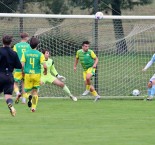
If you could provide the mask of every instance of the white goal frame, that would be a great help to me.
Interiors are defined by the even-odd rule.
[[[138,20],[136,21],[138,24],[139,20],[138,22],[139,19],[142,23],[141,19],[142,20],[155,20],[155,16],[149,16],[137,15],[133,16],[125,15],[103,15],[103,18],[101,19],[97,19],[96,20],[95,15],[69,15],[51,14],[28,14],[10,13],[0,13],[0,17],[5,18],[33,18],[36,20],[40,19],[38,18],[45,19],[83,19],[82,22],[84,19],[88,19],[85,21],[91,21],[93,24],[93,39],[96,39],[98,34],[94,34],[95,32],[95,25],[98,20],[99,23],[102,22],[102,24],[106,21],[103,20],[107,20],[111,22],[112,22],[112,20],[123,20],[128,23],[131,20]],[[143,27],[141,27],[139,31],[138,27],[140,26],[132,24],[133,28],[131,32],[132,33],[128,33],[129,35],[119,39],[119,41],[122,39],[127,39],[128,42],[127,43],[131,46],[129,46],[131,49],[134,48],[133,44],[135,35],[139,34],[139,33],[143,32]],[[107,55],[111,49],[115,48],[112,46],[110,46],[110,43],[112,43],[114,44],[118,42],[111,41],[106,45],[110,48],[107,52]],[[144,29],[144,31],[155,27],[153,24],[153,21],[152,21],[151,25],[150,25]],[[38,30],[41,32],[36,34],[36,35],[44,33],[46,34],[46,31],[40,31],[40,29]],[[56,26],[52,28],[47,28],[47,32],[49,29],[49,31],[56,28],[58,26]],[[102,25],[96,29],[100,32],[101,28]],[[148,37],[150,37],[150,41],[152,41],[152,37],[155,35],[152,35]],[[113,28],[114,27],[110,27],[110,31],[114,31]],[[115,98],[121,98],[121,96],[115,96]],[[141,39],[139,35],[138,37],[138,42],[140,38]],[[103,78],[103,84],[105,83]],[[113,33],[112,32],[114,38],[114,32]],[[147,32],[147,37],[149,35]],[[105,92],[105,90],[101,90],[104,92]],[[145,32],[144,36],[146,35],[145,31],[144,34]],[[92,45],[95,46],[95,43]],[[140,84],[140,80],[138,83]],[[133,89],[137,89],[139,88],[135,88]],[[143,91],[144,93],[144,89],[142,89]],[[111,34],[110,37],[108,38],[111,38]],[[147,63],[147,59],[146,62],[144,63]],[[77,28],[76,26],[77,30],[79,27]],[[35,35],[34,33],[33,37]],[[148,76],[147,79],[149,79]],[[111,89],[107,90],[110,91],[110,90]],[[40,28],[42,29],[41,26]],[[99,52],[100,54],[100,49]],[[108,29],[107,31],[109,31]],[[114,61],[113,59],[112,61]],[[125,77],[127,77],[126,75]],[[143,83],[145,83],[144,81]],[[125,21],[126,20],[128,21]],[[47,38],[48,40],[48,37]],[[99,86],[100,88],[100,85]],[[131,91],[132,93],[132,90]],[[73,93],[74,95],[74,92]],[[104,96],[104,93],[103,94]]]

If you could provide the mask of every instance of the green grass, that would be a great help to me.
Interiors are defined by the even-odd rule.
[[[78,102],[74,102],[68,99],[40,99],[38,105],[37,111],[35,113],[31,113],[27,106],[20,104],[14,106],[17,110],[17,116],[12,118],[3,99],[0,102],[0,145],[6,145],[10,144],[15,145],[78,145],[145,145],[154,145],[155,123],[155,117],[154,112],[155,108],[154,101],[150,102],[145,101],[129,100],[102,100],[98,102],[94,103],[93,100],[78,100]]]

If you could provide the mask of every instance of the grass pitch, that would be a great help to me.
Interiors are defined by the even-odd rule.
[[[38,105],[37,111],[32,114],[27,106],[20,103],[16,105],[14,105],[17,111],[17,116],[13,117],[10,115],[4,100],[0,100],[0,145],[9,145],[7,144],[16,145],[81,145],[154,145],[155,141],[154,137],[155,131],[155,101],[151,101],[149,102],[141,100],[101,100],[97,102],[93,102],[93,100],[78,100],[78,102],[74,102],[69,99],[40,99]]]

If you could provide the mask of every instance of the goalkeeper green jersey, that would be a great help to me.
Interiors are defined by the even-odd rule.
[[[23,54],[21,60],[21,61],[25,63],[24,69],[24,73],[27,74],[40,74],[41,72],[41,64],[43,64],[45,60],[45,58],[43,54],[37,50],[33,49],[32,49],[28,51],[27,51],[24,53]]]
[[[55,70],[54,61],[52,59],[48,58],[48,60],[45,60],[45,61],[47,68],[47,75],[44,75],[43,73],[44,69],[42,65],[41,70],[41,77],[46,77],[51,76],[51,72],[54,76],[58,75],[58,73],[56,69]]]
[[[15,44],[13,48],[14,51],[18,53],[17,54],[19,58],[19,60],[21,60],[22,54],[27,51],[31,49],[30,45],[26,42],[20,42],[16,44]],[[21,72],[21,69],[15,69],[16,72]]]
[[[83,49],[79,49],[81,50],[78,50],[76,54],[76,58],[79,59],[82,66],[85,72],[88,68],[89,68],[93,66],[94,62],[94,60],[96,57],[96,55],[93,50],[89,49],[87,50],[89,51],[84,52]]]

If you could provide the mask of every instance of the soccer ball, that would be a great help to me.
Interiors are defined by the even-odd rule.
[[[134,89],[132,92],[132,95],[135,96],[139,96],[140,95],[140,91],[138,89]]]
[[[97,12],[95,15],[95,19],[102,19],[104,15],[103,14],[102,12]]]

